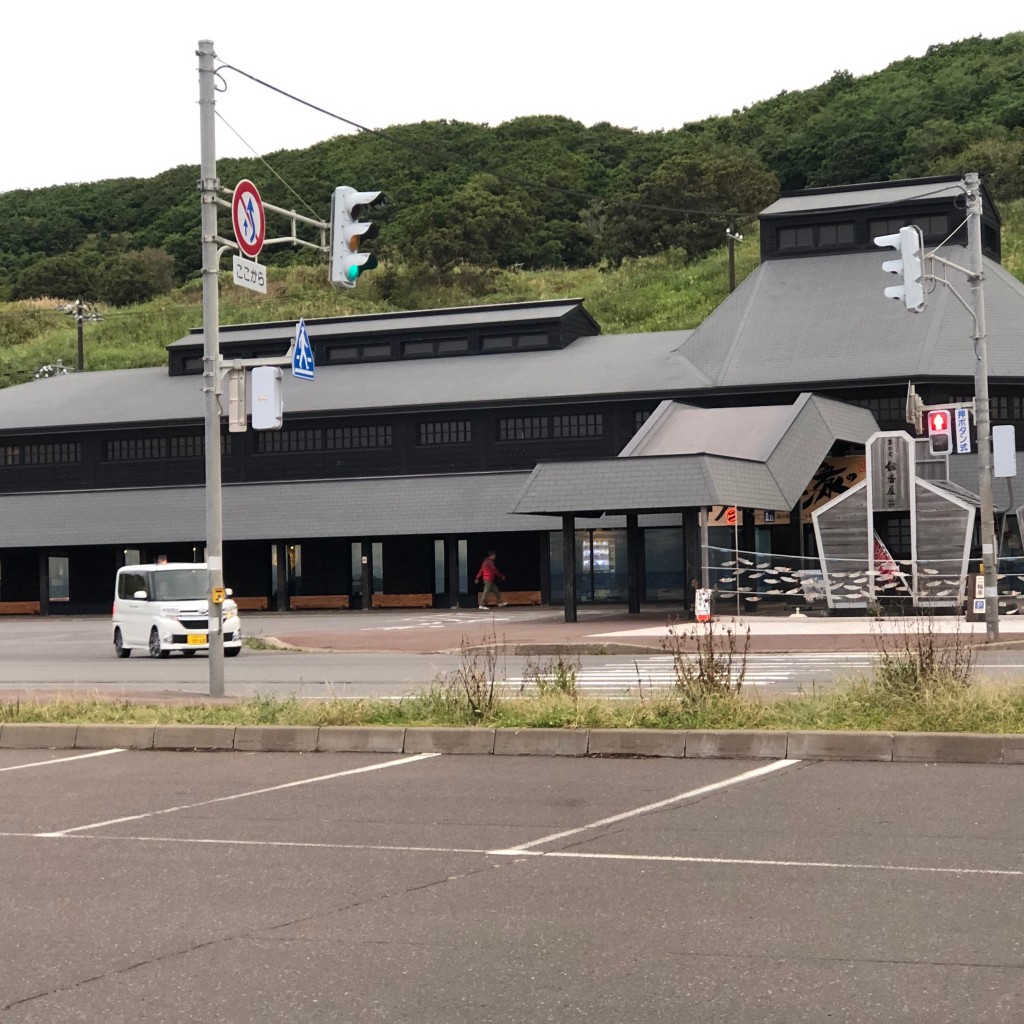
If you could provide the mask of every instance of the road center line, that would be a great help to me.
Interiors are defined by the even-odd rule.
[[[766,775],[770,773],[799,763],[799,759],[783,759],[732,777],[691,790],[675,796],[571,829],[556,833],[510,848],[490,851],[496,854],[514,854],[529,850],[534,847],[625,820],[699,796]]]
[[[394,760],[295,781],[291,782],[183,805],[106,820],[51,832],[35,833],[39,837],[59,837],[88,830],[162,815],[273,792],[362,773],[400,766],[440,755],[438,753],[428,752]]]
[[[75,755],[37,762],[23,764],[0,768],[0,772],[5,772],[49,765],[64,763],[81,759],[103,756],[120,752],[124,752],[124,748],[111,748]]]

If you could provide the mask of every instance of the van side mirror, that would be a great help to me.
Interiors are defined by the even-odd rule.
[[[147,592],[144,590],[136,590],[133,595],[133,599],[140,600],[146,600],[148,596]]]

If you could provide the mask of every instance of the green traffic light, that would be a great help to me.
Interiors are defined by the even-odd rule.
[[[351,265],[348,269],[347,275],[349,280],[354,282],[358,277],[360,273],[360,267],[357,265]]]

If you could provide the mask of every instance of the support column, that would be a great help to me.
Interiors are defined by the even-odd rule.
[[[47,549],[42,549],[39,553],[39,560],[38,564],[39,574],[39,595],[40,615],[45,616],[50,614],[49,599],[49,554]]]
[[[460,606],[460,599],[458,547],[458,537],[454,535],[445,535],[444,540],[444,545],[446,569],[448,606],[454,610]]]
[[[562,517],[563,578],[564,582],[564,622],[577,622],[576,568],[575,555],[575,516],[570,514]]]
[[[696,508],[689,508],[682,511],[683,549],[684,563],[683,568],[684,590],[684,606],[692,617],[694,613],[695,590],[705,586],[703,531],[700,522],[700,510]]]
[[[363,611],[369,611],[372,607],[373,585],[373,561],[372,541],[364,539],[361,543],[361,607]]]
[[[550,535],[546,532],[539,535],[538,549],[539,557],[539,574],[542,606],[550,606],[552,599],[551,572]]]
[[[275,542],[276,564],[274,586],[274,606],[276,611],[281,612],[289,610],[287,583],[288,579],[287,567],[287,545],[283,542]]]
[[[638,513],[626,513],[626,539],[628,575],[628,587],[627,610],[629,614],[639,614],[641,609],[640,595],[641,583],[642,555],[642,536],[638,523]]]

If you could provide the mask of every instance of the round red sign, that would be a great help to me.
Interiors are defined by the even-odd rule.
[[[265,220],[263,204],[257,188],[250,180],[243,179],[235,186],[231,208],[233,228],[237,243],[242,254],[254,260],[261,250],[265,239]]]

